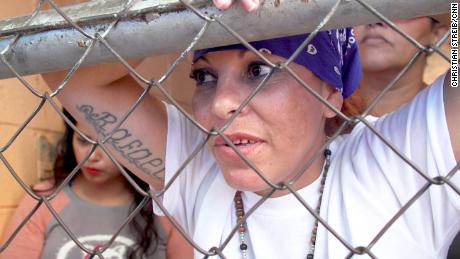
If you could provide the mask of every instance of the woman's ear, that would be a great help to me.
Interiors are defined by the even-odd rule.
[[[323,97],[334,107],[338,110],[340,111],[343,103],[343,97],[341,93],[333,87],[325,83],[323,87]],[[327,106],[323,104],[323,113],[326,118],[332,118],[336,116],[336,112],[331,109]]]

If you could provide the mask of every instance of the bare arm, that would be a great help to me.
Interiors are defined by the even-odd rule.
[[[193,259],[193,248],[180,233],[169,221],[165,216],[161,216],[157,218],[159,218],[167,234],[166,255],[166,259]]]
[[[47,213],[42,206],[28,221],[9,245],[4,251],[0,253],[0,259],[20,259],[25,258],[36,259],[40,258],[45,240],[45,231],[46,223],[43,219],[45,214]],[[12,234],[15,229],[34,207],[38,202],[34,200],[26,194],[26,195],[19,204],[16,210],[7,226],[3,242]]]
[[[447,73],[446,78],[444,82],[444,97],[446,117],[450,135],[452,146],[454,152],[455,158],[458,162],[460,159],[460,88],[451,87],[450,74],[450,69]]]
[[[81,70],[76,73],[57,97],[62,104],[75,118],[79,123],[86,124],[97,133],[101,139],[107,137],[115,128],[131,105],[141,96],[143,89],[130,76],[126,76],[126,70],[118,64],[92,66]],[[163,184],[164,160],[166,137],[166,112],[163,104],[148,94],[141,103],[120,127],[114,131],[113,135],[105,144],[121,163],[142,179],[156,188],[161,188]],[[52,90],[55,88],[62,77],[62,72],[42,75]]]

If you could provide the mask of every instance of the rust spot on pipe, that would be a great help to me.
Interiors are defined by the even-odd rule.
[[[144,15],[144,20],[148,23],[149,23],[154,20],[160,18],[160,14],[155,12],[149,12]]]
[[[81,40],[77,41],[77,43],[78,47],[85,48],[88,46],[87,41],[85,40]]]

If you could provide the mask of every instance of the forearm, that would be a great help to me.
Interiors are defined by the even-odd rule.
[[[56,96],[63,105],[78,122],[85,125],[98,134],[100,140],[107,139],[105,145],[118,161],[142,179],[157,188],[161,188],[163,182],[162,177],[164,169],[164,149],[166,134],[166,114],[164,105],[148,94],[144,98],[124,122],[120,124],[125,114],[136,101],[142,96],[144,89],[137,84],[129,75],[106,85],[102,83],[109,78],[108,74],[113,73],[104,66],[103,69],[99,71],[93,69],[81,71],[71,84],[65,86],[63,90]],[[93,76],[95,80],[90,80]],[[53,82],[48,81],[51,85]]]
[[[171,259],[189,259],[193,258],[193,248],[181,234],[170,222],[165,216],[160,216],[162,217],[158,217],[168,236],[167,238],[166,251],[166,258]]]
[[[120,79],[128,75],[129,71],[120,63],[113,63],[109,64],[101,64],[93,66],[84,67],[80,67],[70,78],[65,87],[69,87],[73,85],[85,85],[100,86],[107,85]],[[61,71],[46,73],[42,74],[42,76],[45,81],[50,88],[52,90],[56,89],[69,71],[65,70]],[[143,60],[133,60],[128,62],[131,66],[135,67],[139,65]]]
[[[22,228],[5,250],[0,253],[0,259],[21,259],[25,258],[32,259],[37,259],[41,256],[45,239],[45,235],[44,231],[45,227],[39,219],[41,211],[40,210],[36,212]],[[13,214],[4,234],[3,243],[12,235],[14,231],[30,212],[35,205],[35,201],[30,198],[25,197],[19,205],[14,214]]]

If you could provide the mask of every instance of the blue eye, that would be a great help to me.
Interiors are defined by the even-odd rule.
[[[191,78],[194,80],[195,80],[197,86],[208,86],[209,84],[213,84],[217,82],[217,78],[214,74],[209,71],[205,69],[198,69],[191,72],[190,77]]]
[[[260,77],[264,77],[269,74],[272,68],[264,63],[258,62],[253,62],[255,63],[251,63],[248,67],[248,74],[249,78],[254,79],[259,79]]]

